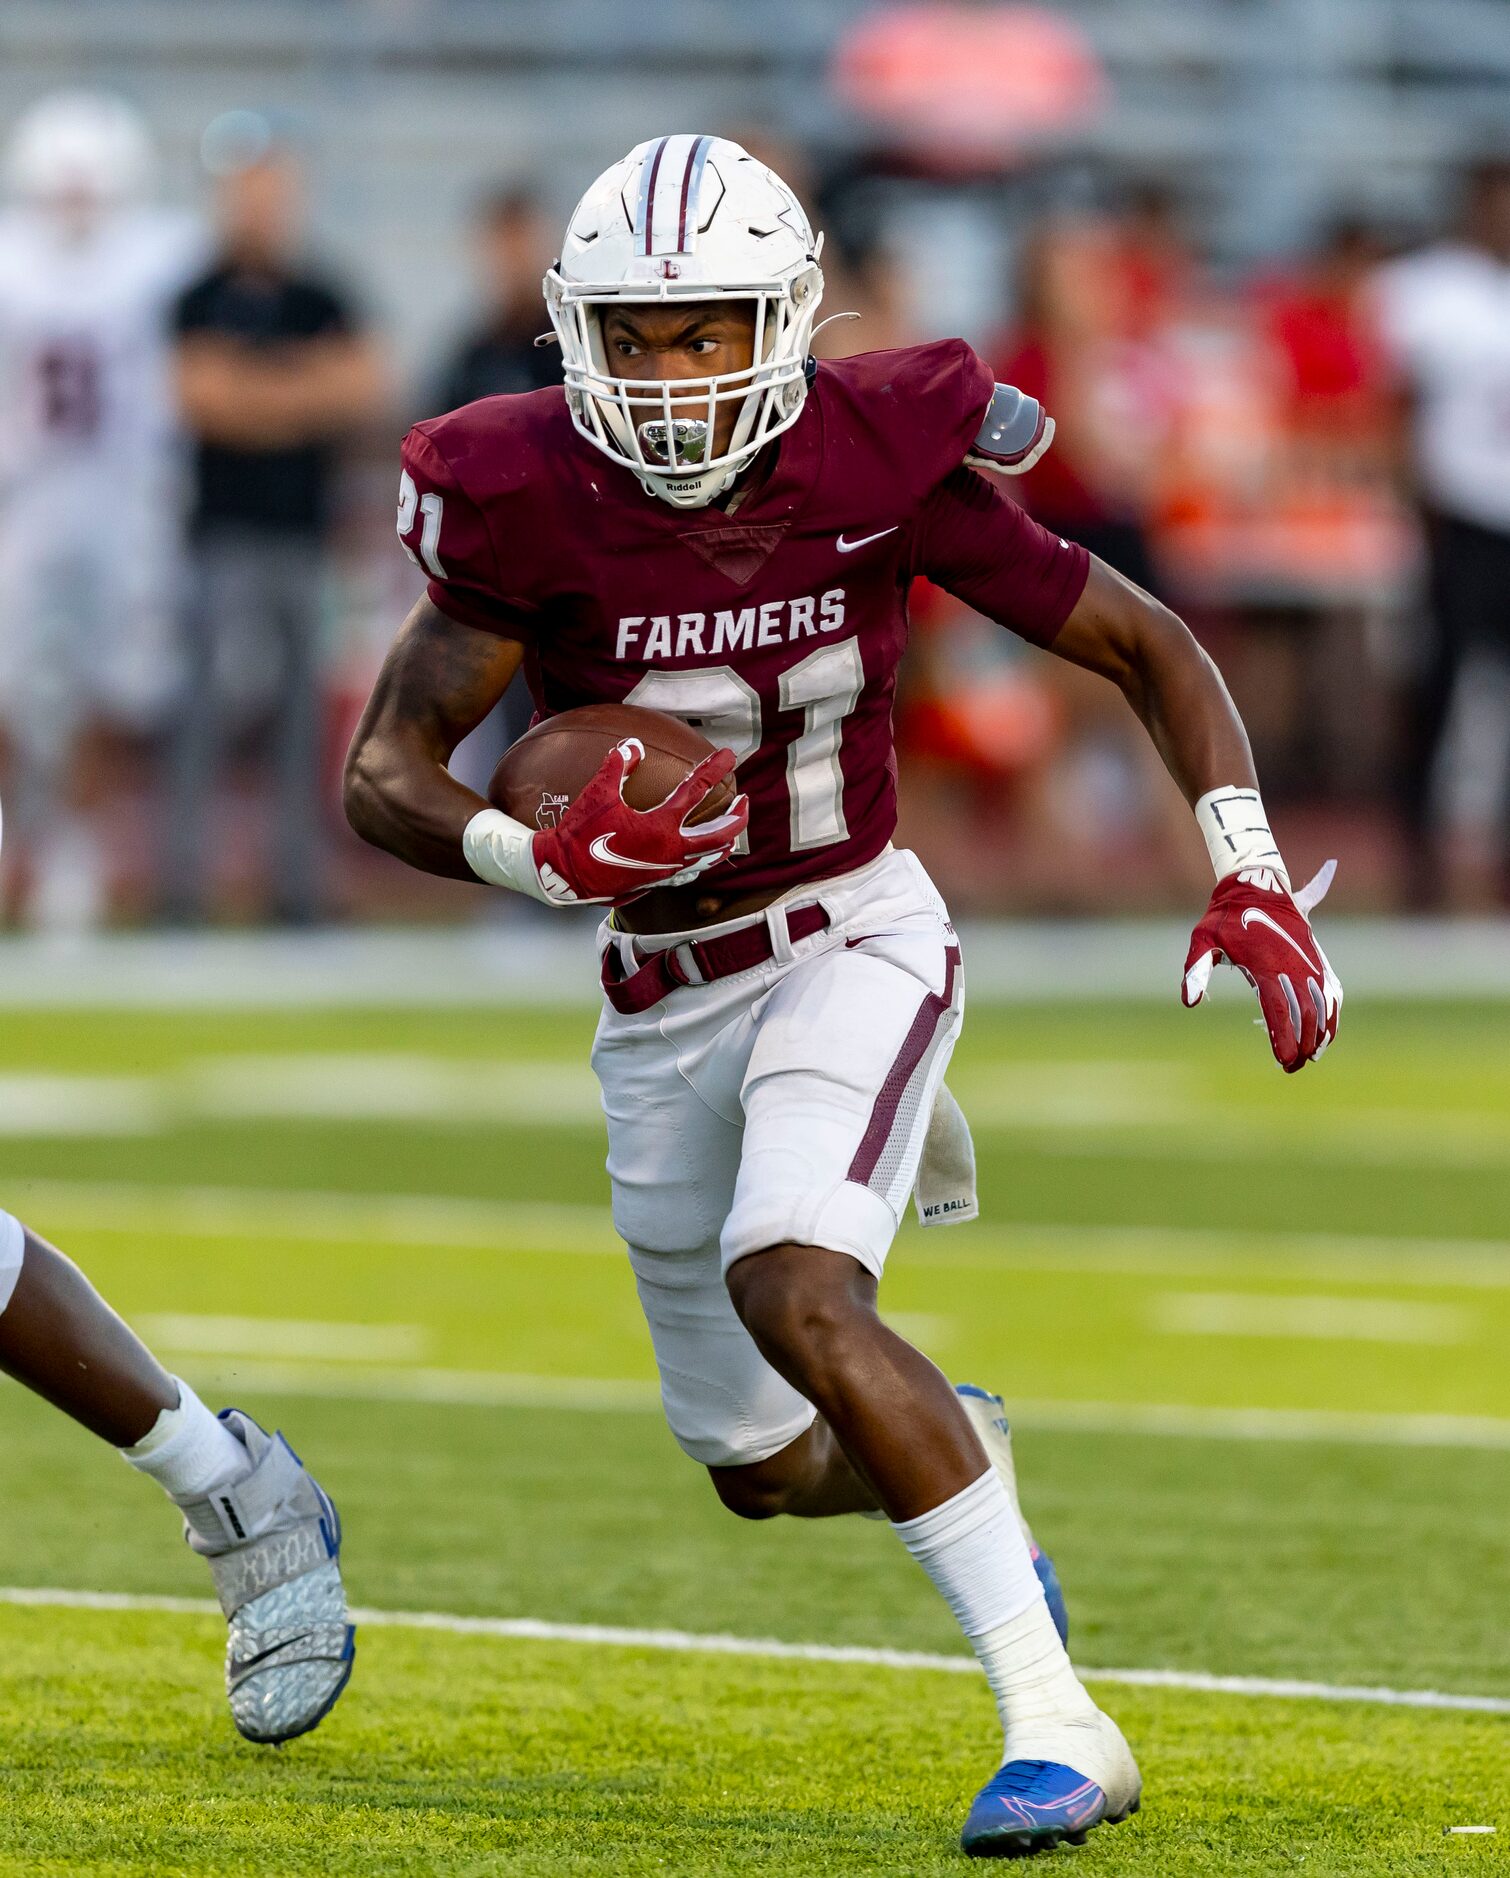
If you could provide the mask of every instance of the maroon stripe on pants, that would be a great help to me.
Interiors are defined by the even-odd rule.
[[[848,1180],[867,1186],[891,1137],[900,1103],[912,1078],[936,1034],[941,1021],[952,1005],[955,979],[962,960],[958,946],[946,947],[946,971],[942,992],[926,996],[878,1093],[868,1124],[848,1172]]]

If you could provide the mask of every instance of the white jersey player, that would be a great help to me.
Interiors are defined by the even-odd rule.
[[[13,832],[32,844],[34,913],[47,923],[86,924],[99,909],[102,882],[80,810],[89,788],[80,735],[100,720],[140,729],[161,710],[172,687],[172,617],[178,532],[175,429],[169,384],[168,309],[202,250],[194,219],[145,201],[153,168],[151,144],[136,114],[120,100],[69,92],[41,100],[15,125],[3,163],[7,203],[0,213],[0,393],[7,421],[0,433],[0,716],[15,773]]]

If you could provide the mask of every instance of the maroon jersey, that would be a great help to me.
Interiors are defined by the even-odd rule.
[[[774,464],[734,508],[673,509],[577,435],[559,389],[486,399],[412,429],[404,444],[399,534],[430,576],[429,596],[452,619],[524,642],[537,706],[546,716],[596,701],[625,701],[669,712],[735,751],[752,812],[747,836],[717,876],[727,893],[781,889],[862,866],[883,850],[895,828],[894,684],[908,629],[907,596],[912,577],[922,574],[1034,643],[1048,644],[1070,613],[1087,579],[1087,553],[1035,524],[988,479],[962,466],[994,390],[990,369],[960,340],[820,363],[801,417],[781,439]]]

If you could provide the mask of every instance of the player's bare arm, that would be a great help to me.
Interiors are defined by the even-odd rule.
[[[636,810],[624,800],[624,784],[645,751],[629,740],[609,752],[600,770],[554,827],[533,830],[488,804],[449,774],[446,764],[460,740],[484,718],[506,689],[523,656],[520,644],[457,623],[426,600],[416,604],[391,651],[357,730],[347,763],[344,797],[348,818],[358,834],[425,871],[514,888],[549,904],[616,903],[659,882],[685,882],[725,858],[746,827],[748,802],[737,795],[724,812],[694,828],[690,825],[710,793],[732,775],[736,760],[729,749],[714,752],[656,807]]]
[[[1288,1073],[1320,1058],[1337,1032],[1342,988],[1310,928],[1309,913],[1330,879],[1329,870],[1296,894],[1264,812],[1246,732],[1219,671],[1175,614],[1118,573],[1093,559],[1082,596],[1052,644],[1054,653],[1118,684],[1196,814],[1219,879],[1187,957],[1182,992],[1186,1004],[1201,1002],[1214,964],[1225,959],[1248,978],[1257,993],[1275,1058]]]
[[[1219,670],[1175,613],[1104,563],[1092,558],[1086,589],[1050,648],[1058,656],[1108,679],[1119,687],[1148,732],[1168,770],[1192,807],[1207,792],[1227,783],[1258,788],[1248,737]]]
[[[354,737],[345,768],[344,807],[351,826],[364,839],[420,870],[447,877],[476,880],[462,846],[466,827],[489,804],[450,774],[447,764],[458,744],[501,699],[522,662],[523,645],[449,618],[426,597],[412,608],[385,660]]]

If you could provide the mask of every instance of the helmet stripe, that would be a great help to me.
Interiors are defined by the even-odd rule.
[[[695,208],[697,188],[700,184],[711,139],[701,135],[695,140],[688,158],[681,189],[677,247],[679,252],[687,252],[695,245],[697,229],[688,227],[689,202]]]
[[[669,137],[661,137],[652,156],[642,168],[642,180],[637,211],[637,232],[641,241],[641,253],[648,257],[652,252],[655,188],[659,170]]]

